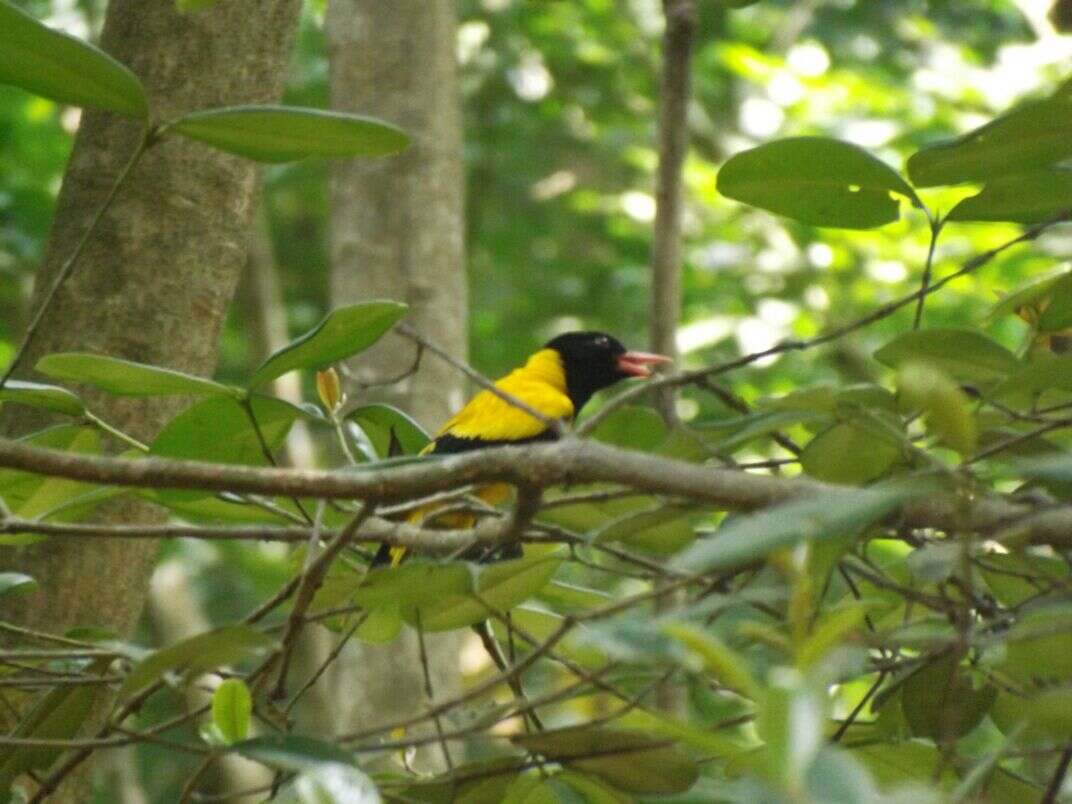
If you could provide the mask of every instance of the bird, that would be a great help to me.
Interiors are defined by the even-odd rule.
[[[629,350],[615,337],[601,331],[571,331],[554,337],[528,358],[525,363],[494,383],[499,391],[524,403],[550,420],[569,424],[597,392],[626,379],[650,377],[652,366],[668,362],[671,358],[658,354]],[[456,454],[499,446],[528,444],[555,440],[559,436],[556,428],[486,388],[478,393],[441,427],[421,455]],[[373,567],[399,563],[405,554],[404,549],[381,545],[372,562]],[[497,484],[480,489],[477,496],[490,505],[502,502],[508,494],[508,486]],[[471,518],[451,514],[442,524],[451,527],[466,527],[472,524]],[[422,507],[409,516],[410,523],[420,523],[430,512]]]

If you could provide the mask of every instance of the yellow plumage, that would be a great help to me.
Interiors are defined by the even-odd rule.
[[[436,437],[447,435],[459,438],[489,441],[520,441],[538,436],[546,430],[546,425],[526,412],[507,402],[487,389],[479,393],[440,429]],[[570,420],[575,412],[567,393],[565,372],[560,355],[550,348],[537,351],[523,366],[495,382],[495,386],[504,392],[519,399],[551,419]],[[435,452],[433,443],[428,451]]]

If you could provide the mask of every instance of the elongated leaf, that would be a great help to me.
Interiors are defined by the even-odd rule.
[[[169,673],[179,672],[187,679],[191,679],[207,671],[240,661],[263,652],[273,643],[271,639],[255,629],[240,624],[222,627],[194,636],[153,652],[134,667],[123,683],[119,695],[121,699],[135,694]]]
[[[471,566],[460,562],[444,564],[425,562],[410,562],[397,567],[381,567],[373,569],[368,573],[353,596],[354,603],[370,609],[390,603],[401,605],[419,605],[432,602],[447,595],[462,595],[472,591],[474,586],[474,573]]]
[[[11,84],[60,103],[103,109],[138,118],[148,117],[148,107],[142,84],[130,70],[96,47],[64,34],[50,29],[16,7],[8,0],[0,0],[0,76],[0,83]]]
[[[912,155],[907,162],[908,175],[916,185],[925,187],[975,181],[991,181],[1002,176],[1021,173],[1051,165],[1072,155],[1072,138],[1067,137],[1072,125],[1072,93],[1059,93],[1049,99],[1022,104],[987,124],[953,140],[929,146]]]
[[[244,740],[248,733],[252,711],[252,698],[249,690],[241,679],[227,679],[213,692],[212,705],[213,724],[228,743]]]
[[[267,106],[244,106],[213,109],[188,114],[169,126],[167,130],[201,141],[221,150],[261,162],[276,163],[292,161],[311,156],[341,157],[378,156],[397,153],[408,145],[410,139],[400,129],[385,122],[352,114],[297,107]]]
[[[672,794],[688,790],[698,778],[698,768],[690,758],[665,737],[638,731],[582,726],[517,736],[512,739],[517,745],[575,769],[599,777],[620,790],[642,794]]]
[[[631,513],[611,523],[597,533],[594,539],[595,543],[616,542],[661,555],[673,554],[694,540],[694,532],[689,520],[691,511],[684,509],[667,506]]]
[[[924,412],[928,430],[948,446],[966,457],[974,452],[978,438],[977,426],[968,398],[954,382],[942,372],[925,363],[904,363],[898,374],[898,386],[908,404]]]
[[[326,764],[353,765],[354,759],[352,755],[336,745],[307,736],[296,734],[275,734],[257,737],[232,745],[232,751],[246,757],[283,770],[296,771],[310,770]]]
[[[979,194],[962,200],[951,211],[947,219],[957,221],[1005,221],[1029,224],[1044,221],[1065,210],[1072,209],[1072,171],[1052,168],[1003,177],[987,183]]]
[[[356,422],[371,440],[378,455],[382,458],[389,457],[390,437],[392,430],[405,455],[418,454],[428,444],[430,437],[419,424],[401,410],[385,404],[371,404],[359,407],[347,414],[347,419]]]
[[[112,394],[123,396],[212,395],[238,396],[237,389],[203,378],[168,369],[97,354],[71,352],[46,355],[36,365],[37,371],[54,379],[59,379],[90,385]]]
[[[0,572],[0,596],[11,594],[17,594],[32,591],[37,588],[37,582],[31,577],[22,573],[12,572]]]
[[[548,583],[562,561],[560,557],[543,555],[500,562],[484,567],[476,583],[476,590],[482,600],[497,611],[507,611],[533,596]],[[402,611],[406,621],[415,625],[419,617],[421,626],[427,631],[441,631],[464,627],[488,619],[490,615],[486,606],[470,594],[450,594],[430,603]]]
[[[826,423],[831,421],[830,413],[812,410],[792,409],[755,412],[732,418],[699,423],[695,426],[702,436],[720,450],[731,452],[757,439],[768,436],[777,431],[800,424]]]
[[[267,463],[257,432],[241,404],[236,399],[216,397],[200,401],[167,424],[150,446],[150,455],[170,458],[202,460],[223,463],[261,465]],[[254,396],[250,402],[254,416],[270,452],[278,451],[294,422],[302,413],[292,405],[271,397]],[[200,492],[178,493],[179,498],[190,499],[206,495]]]
[[[880,489],[849,490],[813,495],[768,509],[736,518],[673,559],[672,566],[683,571],[695,572],[741,565],[777,549],[802,541],[823,538],[831,538],[860,531],[888,515],[909,499],[922,492],[918,487],[899,485]]]
[[[70,416],[81,417],[85,412],[85,405],[78,396],[64,388],[45,384],[9,379],[0,391],[0,402],[7,401],[48,410]]]
[[[406,305],[388,301],[376,301],[335,309],[312,330],[273,354],[257,369],[250,383],[250,388],[257,388],[292,370],[323,367],[361,352],[380,339],[407,311]]]
[[[1067,268],[1042,278],[1034,279],[1005,295],[992,307],[988,314],[988,319],[995,319],[1004,315],[1019,313],[1024,308],[1034,309],[1036,316],[1046,304],[1048,300],[1057,289],[1068,286],[1072,273]]]
[[[704,663],[705,670],[713,676],[720,684],[743,695],[754,698],[758,697],[760,689],[743,657],[723,643],[715,634],[708,632],[690,623],[682,622],[669,622],[664,625],[663,631],[700,656]]]
[[[874,355],[875,359],[895,369],[908,362],[924,362],[958,380],[987,382],[1002,379],[1020,368],[1021,364],[1009,350],[981,333],[972,330],[945,328],[917,330],[903,334],[881,348]]]
[[[812,225],[856,229],[872,228],[899,219],[899,203],[890,194],[900,194],[918,204],[915,193],[899,174],[883,162],[855,145],[834,139],[819,137],[798,137],[774,141],[736,155],[728,160],[718,173],[717,188],[723,195]]]

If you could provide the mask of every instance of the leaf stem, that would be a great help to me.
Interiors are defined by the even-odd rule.
[[[913,321],[913,330],[918,330],[921,325],[925,302],[928,295],[932,274],[937,241],[945,222],[940,216],[931,216],[927,209],[923,208],[928,218],[931,233],[927,256],[923,273]]]

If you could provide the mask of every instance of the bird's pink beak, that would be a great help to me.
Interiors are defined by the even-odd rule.
[[[617,364],[619,371],[628,376],[645,378],[650,377],[652,373],[648,366],[671,362],[671,358],[658,354],[634,351],[627,351],[618,358]]]

